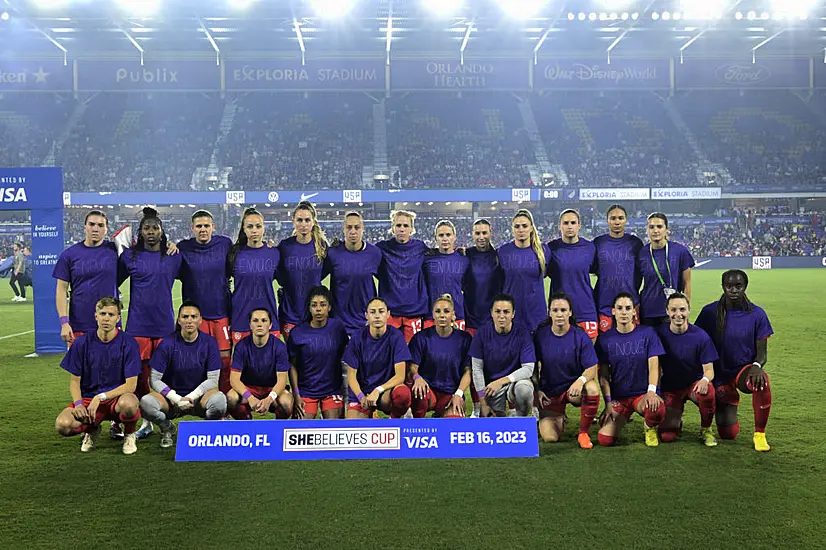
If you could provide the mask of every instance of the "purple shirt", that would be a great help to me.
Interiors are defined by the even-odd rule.
[[[120,256],[118,266],[118,287],[128,278],[130,282],[129,306],[126,330],[130,335],[140,337],[161,338],[175,332],[175,316],[172,300],[172,290],[174,282],[178,277],[183,259],[180,254],[170,256],[157,252],[143,250],[127,249]]]
[[[422,240],[412,239],[406,244],[400,243],[394,238],[376,244],[382,252],[383,257],[378,271],[379,295],[386,300],[392,316],[397,317],[416,317],[425,315],[427,311],[427,292],[422,267],[424,259],[424,254],[428,248]]]
[[[357,371],[357,380],[362,392],[367,395],[380,385],[391,379],[395,374],[395,364],[411,360],[410,352],[401,331],[389,325],[386,332],[377,339],[372,337],[369,327],[365,327],[351,338],[343,357],[344,363]],[[350,402],[358,402],[357,396],[350,390]]]
[[[489,322],[479,329],[473,338],[469,353],[472,358],[479,359],[484,362],[484,375],[486,384],[508,375],[520,368],[523,363],[535,363],[536,356],[531,334],[527,329],[514,323],[510,332],[506,334],[499,334],[495,329],[493,322]],[[478,387],[476,391],[482,391]]]
[[[279,339],[271,335],[263,347],[256,346],[251,336],[244,338],[236,344],[233,354],[231,370],[241,372],[241,380],[244,385],[269,388],[276,386],[278,372],[289,372],[290,366],[286,345]]]
[[[104,343],[98,338],[96,329],[81,335],[74,341],[61,362],[61,367],[71,374],[80,377],[81,394],[83,398],[92,398],[102,392],[108,392],[124,384],[126,379],[139,376],[141,372],[141,361],[139,347],[135,339],[122,331],[118,332],[112,340]]]
[[[221,359],[216,339],[210,335],[199,331],[196,338],[193,342],[186,342],[178,332],[164,339],[160,344],[150,360],[150,368],[163,374],[162,382],[182,396],[186,395],[194,390],[203,382],[207,380],[207,374],[212,371],[218,371],[221,367]]]
[[[515,322],[532,331],[547,317],[547,303],[545,293],[544,281],[545,273],[541,272],[537,256],[532,248],[518,248],[513,241],[499,246],[498,255],[504,278],[503,291],[513,297],[515,301]],[[543,244],[546,260],[546,267],[551,254],[547,246]]]
[[[283,290],[283,296],[279,306],[278,315],[280,322],[296,325],[304,320],[310,288],[321,285],[323,264],[316,255],[315,245],[312,240],[306,244],[298,243],[297,238],[293,236],[282,241],[278,246],[280,254],[280,261],[278,269],[278,281]]]
[[[640,294],[640,314],[642,318],[666,317],[666,300],[663,288],[652,263],[650,243],[641,248],[638,254],[639,268],[644,284]],[[694,258],[685,246],[676,242],[668,241],[668,263],[666,263],[666,253],[665,248],[653,250],[653,256],[663,280],[673,289],[682,292],[684,288],[682,273],[695,265]],[[669,282],[669,265],[671,277]]]
[[[665,352],[660,358],[660,364],[662,371],[660,386],[663,391],[676,391],[688,388],[703,377],[703,365],[713,363],[718,360],[718,354],[711,339],[705,331],[694,325],[690,325],[685,333],[677,334],[671,331],[670,324],[662,324],[656,328]]]
[[[599,236],[593,241],[597,252],[597,258],[594,271],[598,276],[594,291],[597,309],[600,314],[611,317],[614,298],[621,292],[627,292],[634,296],[635,305],[639,304],[639,291],[642,281],[637,259],[643,244],[639,238],[627,233],[618,239],[606,234]]]
[[[453,393],[458,389],[460,381],[465,371],[470,368],[470,358],[469,354],[472,337],[465,331],[454,329],[449,337],[440,336],[435,327],[430,327],[414,335],[409,345],[412,363],[418,365],[418,374],[428,383],[430,387],[443,393]]]
[[[183,259],[180,275],[182,283],[182,296],[184,301],[192,301],[198,304],[203,318],[209,320],[229,318],[230,305],[229,274],[227,260],[229,250],[232,246],[232,241],[227,237],[219,235],[214,235],[208,244],[199,244],[194,237],[180,242],[177,246]]]
[[[249,317],[251,312],[257,308],[264,308],[269,311],[274,325],[276,320],[272,317],[277,313],[277,305],[272,283],[274,279],[279,262],[280,254],[278,249],[265,246],[258,248],[251,248],[243,245],[238,252],[233,269],[234,289],[231,301],[231,329],[236,332],[250,332]]]
[[[72,330],[79,332],[90,332],[98,330],[95,318],[95,305],[102,297],[118,297],[118,255],[114,243],[105,240],[99,247],[88,247],[82,242],[73,245],[61,253],[51,275],[56,279],[68,282],[70,287],[68,316]]]
[[[341,360],[348,342],[347,334],[343,323],[337,319],[330,318],[323,328],[312,328],[308,322],[297,326],[290,332],[287,344],[289,358],[296,367],[299,393],[302,397],[323,398],[332,395],[341,395],[342,369]]]
[[[581,237],[575,244],[564,243],[561,239],[555,239],[549,243],[550,255],[548,259],[548,265],[551,281],[550,294],[557,292],[564,292],[573,300],[573,312],[577,322],[592,322],[598,320],[593,291],[591,286],[590,273],[594,265],[596,257],[596,248],[592,242]]]
[[[502,291],[502,275],[497,251],[493,248],[483,252],[475,247],[467,249],[467,257],[469,261],[469,267],[464,281],[465,311],[466,326],[470,328],[479,328],[491,319],[491,309],[494,296]]]
[[[718,334],[716,327],[716,319],[718,302],[714,302],[705,306],[698,316],[695,323],[711,337],[720,356],[715,363],[715,375],[714,382],[715,386],[723,385],[735,378],[739,372],[744,366],[749,365],[756,359],[757,351],[756,345],[759,340],[763,340],[773,335],[773,329],[764,310],[758,306],[752,304],[752,312],[747,312],[743,310],[728,310],[727,315],[726,327],[722,339]]]
[[[452,296],[454,304],[456,320],[465,320],[464,298],[462,292],[462,283],[469,266],[468,258],[456,252],[445,254],[435,251],[435,253],[426,255],[423,266],[428,296],[428,308],[425,318],[433,320],[432,311],[434,303],[440,295],[448,293]]]
[[[614,327],[598,337],[595,347],[600,364],[609,364],[612,370],[610,385],[612,398],[636,397],[646,393],[649,381],[648,358],[664,355],[664,350],[656,332],[651,326],[639,325],[631,333],[622,334]]]
[[[597,365],[598,361],[592,342],[586,333],[574,325],[561,337],[553,333],[551,325],[547,324],[539,327],[533,336],[537,359],[541,362],[540,381],[540,389],[550,397],[558,396],[567,390],[583,373],[587,369]]]
[[[382,252],[374,245],[366,243],[362,250],[356,252],[348,251],[343,243],[337,246],[329,248],[324,267],[323,279],[328,273],[331,277],[330,286],[333,299],[333,308],[331,316],[340,319],[344,324],[349,336],[365,327],[366,322],[365,314],[369,300],[376,296],[376,289],[374,279],[378,274],[379,266],[382,260]]]

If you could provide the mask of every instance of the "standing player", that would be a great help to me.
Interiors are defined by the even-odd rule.
[[[272,335],[272,315],[264,308],[255,308],[250,313],[249,324],[252,330],[250,336],[239,341],[234,349],[231,379],[232,390],[227,393],[228,407],[234,419],[249,420],[253,411],[262,414],[272,411],[277,419],[287,419],[293,414],[293,397],[287,389],[288,377],[290,366],[285,345],[279,338]]]
[[[60,435],[69,436],[83,433],[81,452],[89,452],[95,448],[100,429],[100,423],[105,420],[123,423],[126,434],[123,445],[123,454],[133,454],[137,450],[134,432],[140,413],[137,399],[134,393],[141,368],[138,345],[132,337],[120,331],[117,327],[121,317],[121,304],[116,298],[104,297],[95,304],[96,331],[90,331],[78,337],[61,362],[61,367],[71,374],[70,391],[73,403],[64,409],[56,419],[56,430]]]
[[[532,408],[534,389],[531,380],[535,366],[536,358],[535,351],[530,332],[524,327],[514,322],[516,312],[513,297],[506,294],[499,294],[494,299],[492,310],[492,322],[480,328],[474,337],[469,351],[472,362],[472,376],[480,401],[482,417],[497,416],[502,417],[506,415],[508,402],[514,403],[518,416],[529,416]]]
[[[330,315],[342,321],[350,337],[365,327],[364,313],[368,302],[377,295],[373,278],[378,276],[379,266],[382,260],[382,251],[375,246],[363,240],[364,222],[360,213],[353,211],[346,213],[343,223],[345,242],[329,247],[321,279],[330,274],[330,287],[335,308]]]
[[[629,293],[619,293],[614,301],[613,314],[616,321],[616,326],[600,336],[596,344],[596,350],[599,361],[600,379],[606,407],[604,411],[598,436],[600,446],[613,446],[623,427],[635,412],[644,417],[645,445],[658,446],[657,427],[665,418],[665,406],[657,391],[659,376],[659,356],[665,352],[655,330],[648,326],[637,326],[634,322],[635,312],[633,298]]]
[[[293,212],[294,235],[279,244],[280,260],[278,271],[278,280],[284,292],[279,307],[279,318],[281,333],[287,338],[293,328],[302,321],[310,289],[321,284],[323,267],[328,247],[326,239],[317,221],[316,209],[310,202],[301,201]]]
[[[411,410],[415,418],[423,418],[428,411],[434,411],[434,417],[465,417],[465,405],[464,398],[465,390],[470,386],[471,374],[469,353],[472,337],[464,331],[454,329],[455,315],[452,296],[444,294],[434,301],[432,315],[436,324],[416,334],[410,342],[411,359],[408,375],[412,383],[412,399]]]
[[[369,302],[366,313],[368,325],[353,337],[348,344],[342,362],[348,370],[349,398],[347,418],[368,418],[378,409],[394,418],[401,418],[411,406],[411,392],[409,387],[404,384],[406,364],[411,358],[401,331],[387,324],[390,312],[386,303],[382,298],[376,297]]]
[[[596,417],[599,404],[599,387],[596,381],[598,362],[594,347],[587,334],[576,325],[571,299],[562,292],[551,295],[549,309],[549,318],[539,326],[533,337],[538,363],[538,374],[533,375],[539,409],[539,433],[545,442],[557,442],[564,432],[566,423],[566,404],[570,403],[576,407],[581,407],[579,432],[577,440],[581,448],[590,450],[593,446],[588,432]]]
[[[453,223],[447,220],[442,220],[437,223],[435,230],[436,243],[438,247],[436,251],[428,250],[425,256],[423,266],[428,297],[429,309],[423,327],[428,328],[435,325],[432,313],[436,300],[446,293],[452,297],[453,312],[456,318],[455,323],[458,329],[465,330],[465,318],[464,299],[462,291],[462,284],[469,267],[469,261],[466,257],[455,250],[456,231]]]
[[[560,215],[559,222],[561,237],[550,242],[549,269],[551,281],[551,294],[565,293],[571,297],[574,309],[573,313],[579,325],[594,343],[598,334],[597,312],[590,280],[590,273],[595,263],[596,249],[592,242],[579,236],[581,225],[580,215],[576,210],[568,209]]]
[[[23,253],[23,245],[17,242],[13,244],[13,268],[11,273],[9,285],[10,285],[15,295],[12,299],[12,301],[26,301],[26,288],[22,281],[25,265],[25,257]],[[19,289],[17,284],[15,283],[19,283]]]
[[[139,235],[136,245],[121,254],[118,265],[118,287],[128,278],[130,282],[129,310],[126,330],[139,344],[142,363],[142,372],[138,382],[137,394],[140,399],[150,392],[150,360],[164,338],[175,331],[175,316],[172,300],[172,290],[175,279],[179,277],[182,260],[180,255],[168,255],[167,239],[159,216],[153,208],[145,207],[139,227]],[[151,434],[153,430],[150,422],[145,418],[137,434],[139,440]]]
[[[414,225],[416,213],[400,210],[391,212],[393,238],[377,243],[377,247],[382,251],[383,257],[378,273],[379,295],[386,299],[388,307],[392,314],[388,321],[389,325],[401,330],[406,342],[410,341],[415,333],[422,329],[422,317],[427,313],[427,293],[422,267],[425,253],[428,248],[423,241],[411,238],[415,233]]]
[[[332,299],[330,291],[325,286],[316,286],[310,290],[307,303],[307,321],[295,327],[287,341],[288,352],[291,365],[290,372],[290,383],[294,393],[294,414],[296,418],[315,418],[319,410],[324,419],[339,419],[343,417],[343,402],[341,380],[342,367],[341,361],[349,339],[342,321],[330,317]]]
[[[211,336],[200,330],[202,319],[199,307],[195,303],[184,301],[178,311],[177,323],[179,328],[177,332],[163,340],[151,360],[151,385],[153,392],[142,397],[140,403],[143,416],[158,425],[161,431],[160,448],[170,448],[174,443],[175,427],[171,420],[186,415],[193,415],[212,420],[220,419],[225,415],[227,408],[227,397],[217,388],[221,365],[217,341]]]
[[[545,261],[551,256],[547,245],[542,244],[536,230],[532,214],[527,209],[519,209],[512,220],[513,241],[501,245],[497,251],[504,279],[503,285],[504,293],[513,297],[517,323],[531,332],[546,318],[547,306],[544,284],[547,266]]]
[[[491,320],[491,310],[494,296],[502,292],[502,275],[497,250],[491,245],[492,231],[490,222],[485,219],[477,219],[473,225],[473,234],[475,246],[467,249],[466,254],[469,261],[469,268],[466,274],[463,290],[465,302],[466,331],[473,336],[479,328]]]
[[[241,225],[237,239],[231,248],[228,257],[229,269],[234,281],[234,288],[231,300],[231,327],[233,343],[237,345],[239,341],[250,334],[250,315],[254,309],[260,308],[269,312],[278,311],[273,285],[280,259],[280,254],[277,248],[266,246],[264,240],[265,229],[263,216],[253,208],[247,208],[242,216]],[[278,339],[281,332],[275,329],[272,333]]]
[[[222,367],[219,382],[219,389],[224,393],[228,391],[231,362],[231,341],[229,331],[230,296],[227,257],[233,241],[222,235],[214,235],[214,220],[212,214],[205,210],[198,210],[191,217],[192,229],[194,237],[180,242],[178,246],[182,259],[180,278],[182,282],[182,300],[193,302],[200,305],[203,319],[200,329],[215,338],[219,347]]]
[[[643,281],[643,287],[640,294],[640,313],[644,324],[655,326],[668,322],[668,318],[665,312],[665,299],[675,292],[680,292],[690,299],[691,291],[691,268],[696,264],[689,250],[682,244],[667,240],[668,220],[665,214],[657,212],[649,215],[647,219],[647,232],[651,242],[640,249],[638,260]]]
[[[681,432],[683,412],[686,400],[690,400],[699,406],[701,419],[701,436],[706,446],[712,447],[718,445],[711,428],[716,406],[715,391],[711,383],[714,379],[713,363],[718,360],[718,354],[710,337],[700,328],[689,323],[690,306],[687,297],[678,292],[668,297],[666,309],[671,323],[660,325],[656,328],[666,354],[661,357],[662,377],[661,383],[666,409],[665,420],[659,426],[660,439],[664,442],[674,442]]]
[[[594,270],[598,276],[594,289],[594,294],[599,316],[599,332],[606,332],[613,326],[612,307],[614,297],[620,292],[627,292],[633,296],[638,310],[639,298],[639,289],[642,283],[637,259],[643,244],[639,238],[632,234],[626,233],[627,213],[623,206],[616,204],[609,207],[607,211],[608,233],[599,236],[593,241],[596,248],[596,265]],[[639,310],[636,317],[639,318]]]
[[[772,395],[769,378],[764,369],[767,359],[767,339],[774,333],[764,310],[750,301],[747,296],[748,278],[745,272],[738,270],[728,270],[722,276],[723,294],[719,300],[705,306],[696,320],[696,324],[712,337],[720,357],[714,367],[717,405],[716,420],[720,438],[731,440],[735,439],[740,429],[738,418],[739,392],[752,394],[755,428],[753,439],[755,450],[765,452],[771,449],[766,440],[765,431],[772,404]]]

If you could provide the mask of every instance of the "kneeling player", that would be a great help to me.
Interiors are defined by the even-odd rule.
[[[615,327],[598,337],[596,347],[600,368],[600,379],[606,406],[601,419],[602,426],[598,434],[599,443],[604,446],[614,445],[621,430],[635,412],[644,417],[645,442],[647,446],[655,446],[659,444],[656,427],[665,419],[665,409],[663,401],[656,392],[659,375],[659,356],[664,353],[659,337],[652,327],[634,324],[635,309],[632,294],[622,291],[615,298],[612,311],[616,321]]]
[[[178,331],[162,341],[150,362],[151,372],[150,377],[151,393],[141,398],[141,410],[145,418],[158,425],[161,430],[161,448],[168,448],[174,444],[175,425],[170,420],[186,415],[193,415],[212,420],[220,419],[225,415],[227,406],[226,396],[217,389],[221,365],[221,360],[217,342],[214,337],[200,331],[202,319],[198,306],[193,302],[186,301],[179,307],[177,321]]]
[[[729,270],[722,275],[723,294],[719,301],[704,306],[695,323],[712,337],[720,357],[715,366],[715,383],[717,396],[716,421],[720,438],[734,440],[738,434],[740,428],[737,416],[739,401],[739,392],[752,394],[755,428],[753,439],[755,450],[763,452],[771,450],[764,435],[772,403],[772,395],[768,376],[763,369],[767,360],[767,339],[774,333],[764,310],[750,302],[746,294],[748,279],[746,273],[740,270]]]
[[[682,425],[682,418],[685,402],[690,400],[699,406],[701,419],[701,435],[706,446],[712,447],[717,445],[711,426],[716,407],[715,392],[711,382],[714,378],[713,363],[718,360],[718,355],[710,338],[702,329],[690,324],[688,320],[690,309],[688,298],[681,293],[675,293],[668,297],[665,308],[671,323],[659,325],[656,329],[660,337],[665,353],[661,358],[662,372],[661,388],[664,393],[666,412],[665,420],[659,426],[660,439],[664,442],[672,442],[678,438]]]
[[[320,410],[324,419],[339,419],[343,417],[343,398],[341,392],[341,361],[348,342],[345,325],[338,319],[330,317],[332,299],[330,291],[325,286],[316,286],[311,289],[308,297],[307,314],[310,320],[295,327],[290,332],[287,345],[291,365],[290,372],[290,381],[295,397],[294,417],[299,418],[314,419]]]
[[[593,448],[588,432],[595,419],[599,404],[599,387],[596,381],[598,362],[594,347],[588,334],[577,325],[573,316],[573,307],[568,296],[562,292],[551,295],[548,320],[540,324],[534,335],[534,341],[538,363],[538,375],[534,375],[539,409],[539,434],[545,442],[557,442],[564,431],[567,417],[565,411],[567,402],[581,409],[579,434],[577,440],[582,449]]]
[[[78,336],[61,362],[61,367],[71,374],[70,391],[73,403],[64,409],[56,419],[56,430],[60,435],[69,436],[83,433],[81,452],[94,450],[100,431],[100,423],[105,420],[122,421],[125,434],[123,445],[123,454],[132,454],[136,452],[135,424],[140,418],[138,400],[134,393],[141,370],[140,350],[135,339],[118,329],[117,325],[121,318],[121,304],[116,298],[107,297],[99,300],[95,308],[97,330]]]
[[[470,384],[471,378],[469,349],[473,338],[466,332],[453,327],[456,320],[451,294],[444,294],[434,301],[432,315],[435,325],[415,334],[409,345],[411,356],[409,376],[412,381],[412,401],[411,410],[415,418],[423,418],[428,411],[434,411],[434,417],[465,417],[464,393]]]
[[[349,399],[347,418],[369,418],[377,409],[395,418],[401,418],[411,406],[411,390],[404,384],[406,364],[411,358],[409,350],[401,331],[387,324],[390,313],[386,303],[382,298],[377,297],[368,302],[366,316],[369,325],[353,336],[348,345],[342,360],[348,371]]]
[[[278,338],[272,335],[272,315],[267,309],[255,308],[250,312],[249,321],[251,336],[240,340],[235,346],[230,381],[232,388],[227,395],[228,406],[232,417],[238,420],[250,420],[253,411],[262,415],[272,411],[277,419],[287,419],[293,414],[293,397],[286,389],[290,367],[286,345]]]

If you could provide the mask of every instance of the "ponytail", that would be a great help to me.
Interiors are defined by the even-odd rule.
[[[236,240],[230,249],[228,256],[229,272],[231,275],[234,269],[234,265],[241,247],[246,246],[248,242],[247,236],[244,230],[244,226],[246,218],[252,215],[262,216],[254,207],[249,207],[244,210],[241,220],[239,232]]]
[[[530,245],[537,257],[540,269],[540,275],[544,277],[546,269],[546,259],[543,247],[537,231],[533,216],[529,210],[525,209],[519,209],[513,217],[513,221],[518,217],[527,217],[531,224],[530,241]]]
[[[317,220],[317,212],[314,206],[308,201],[301,201],[296,207],[293,212],[293,219],[299,210],[306,210],[310,212],[313,222],[313,226],[311,232],[311,236],[313,241],[317,259],[320,264],[326,259],[328,244],[326,237]],[[293,235],[297,234],[294,228]]]

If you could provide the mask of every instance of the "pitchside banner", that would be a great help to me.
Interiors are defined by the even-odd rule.
[[[722,195],[722,189],[718,187],[695,187],[691,188],[651,188],[651,200],[684,200],[707,199],[721,199]]]
[[[597,188],[593,189],[579,189],[579,200],[603,200],[620,201],[643,200],[649,200],[650,197],[649,188]]]
[[[759,59],[755,64],[748,60],[729,60],[689,59],[675,65],[675,85],[677,89],[769,88],[773,89],[808,88],[810,84],[809,71],[811,61],[807,58],[797,58],[793,59]]]
[[[66,345],[60,337],[60,325],[54,302],[56,282],[51,273],[63,248],[63,187],[62,170],[58,168],[17,168],[13,169],[0,169],[0,210],[30,210],[31,222],[34,304],[35,350],[38,354],[66,352]]]
[[[0,92],[9,91],[71,91],[73,87],[73,75],[72,64],[64,65],[62,61],[9,61],[1,60],[0,65]]]
[[[529,90],[529,82],[527,61],[496,59],[466,59],[463,63],[455,59],[399,59],[391,61],[390,70],[390,80],[391,88],[399,90]]]
[[[668,59],[633,59],[613,59],[610,64],[605,60],[541,60],[534,66],[534,89],[598,90],[619,89],[669,89],[670,69]]]
[[[218,91],[220,87],[220,69],[214,61],[202,60],[192,60],[188,61],[148,61],[143,65],[136,61],[78,61],[78,89],[82,91]]]
[[[306,65],[302,65],[300,60],[284,60],[265,59],[261,60],[229,60],[225,63],[226,77],[226,89],[250,91],[257,90],[329,91],[344,90],[384,90],[386,85],[384,60],[372,59],[307,60]]]
[[[445,419],[399,419],[277,421],[267,420],[233,421],[185,421],[178,424],[176,461],[253,461],[379,459],[426,459],[539,457],[536,419],[528,418]]]

